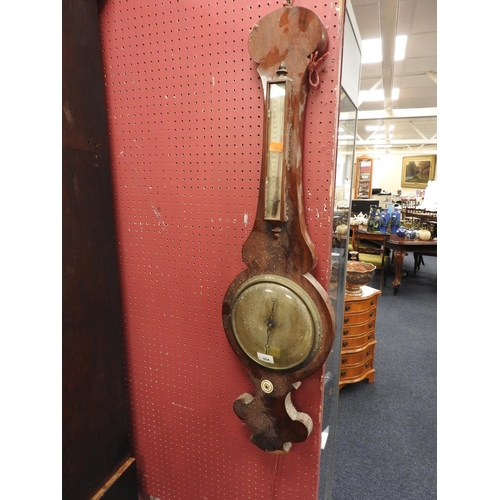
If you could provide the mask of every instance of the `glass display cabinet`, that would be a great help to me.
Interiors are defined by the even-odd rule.
[[[371,199],[372,195],[372,181],[373,159],[370,157],[365,155],[357,158],[356,162],[354,190],[354,198],[359,199]]]
[[[357,124],[357,109],[343,88],[341,94],[339,125],[339,132],[335,181],[334,223],[332,238],[331,270],[329,295],[336,311],[336,335],[331,354],[325,364],[323,411],[322,445],[320,469],[319,499],[329,500],[333,498],[332,484],[336,421],[339,388],[341,343],[343,327],[343,319],[346,267],[348,258],[349,228],[355,141]]]
[[[334,456],[336,436],[342,342],[343,318],[345,295],[345,282],[348,253],[351,199],[353,191],[353,177],[357,131],[358,107],[361,67],[361,39],[350,0],[346,0],[340,99],[339,122],[337,140],[336,167],[335,172],[331,268],[329,295],[336,312],[336,334],[331,352],[325,364],[321,443],[318,500],[333,500]]]

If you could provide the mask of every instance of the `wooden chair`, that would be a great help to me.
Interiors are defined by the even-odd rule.
[[[424,254],[426,256],[430,256],[437,257],[437,251],[431,252],[433,251],[428,251],[430,252],[420,252],[416,253],[416,252],[413,253],[414,257],[414,270],[413,274],[415,275],[418,269],[419,271],[420,269],[420,265],[425,265],[423,258]]]
[[[401,218],[405,218],[409,216],[408,212],[416,208],[416,197],[406,196],[405,197],[401,197],[400,201],[401,209]]]
[[[359,233],[357,230],[354,230],[352,236],[352,246],[354,251],[358,252],[357,256],[357,260],[373,264],[380,272],[380,291],[386,282],[385,269],[390,265],[390,257],[388,249],[386,249],[386,241],[387,235],[382,233],[364,234]]]

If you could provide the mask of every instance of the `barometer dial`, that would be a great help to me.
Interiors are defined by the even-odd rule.
[[[321,335],[321,321],[319,313],[314,303],[304,290],[291,280],[279,276],[263,275],[246,281],[236,293],[232,306],[232,327],[237,341],[247,356],[255,362],[272,370],[285,370],[294,368],[307,361],[318,347]]]

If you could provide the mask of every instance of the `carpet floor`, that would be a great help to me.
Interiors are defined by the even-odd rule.
[[[379,299],[376,324],[375,381],[370,384],[365,381],[344,386],[339,395],[334,461],[333,496],[334,500],[429,500],[437,498],[437,257],[424,257],[425,264],[413,275],[413,254],[405,256],[404,269],[408,272],[396,296],[392,292],[393,274],[388,273],[387,282]],[[370,286],[378,289],[380,276],[376,273]]]

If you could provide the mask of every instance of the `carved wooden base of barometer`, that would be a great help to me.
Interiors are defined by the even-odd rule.
[[[276,453],[286,453],[291,449],[292,443],[305,441],[311,432],[313,427],[312,419],[306,413],[298,412],[292,402],[291,392],[300,386],[301,382],[290,384],[280,380],[271,381],[266,379],[262,380],[255,379],[250,375],[255,387],[255,397],[245,392],[233,404],[234,411],[242,421],[249,425],[253,431],[251,441],[265,451]]]

